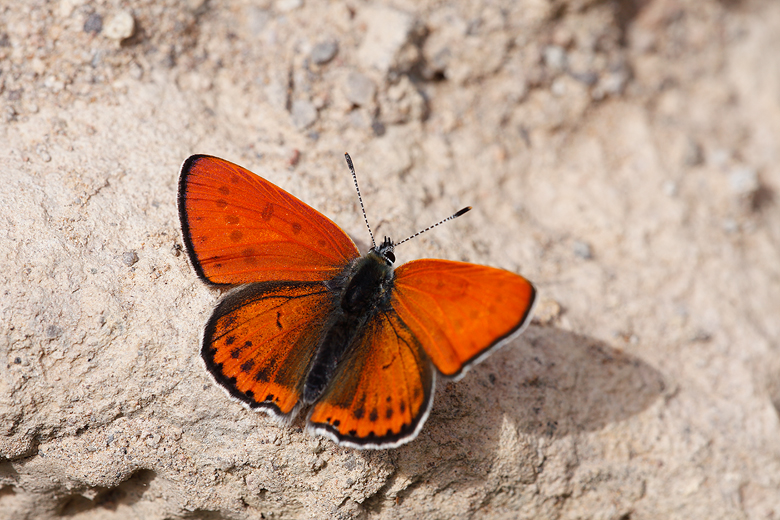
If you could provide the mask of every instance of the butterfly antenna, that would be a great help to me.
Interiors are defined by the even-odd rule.
[[[444,223],[454,219],[466,213],[473,208],[470,206],[464,208],[460,210],[454,214],[414,234],[398,242],[393,243],[393,246],[397,246],[418,236]]]
[[[356,173],[351,159],[348,153],[345,153],[346,161],[352,175],[359,200],[364,220],[371,238],[373,248],[376,248],[376,243],[371,229],[368,221],[362,198],[358,184]]]

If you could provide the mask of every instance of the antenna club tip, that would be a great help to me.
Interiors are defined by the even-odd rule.
[[[466,213],[472,209],[471,205],[460,210],[456,213],[455,214],[453,218],[458,217]]]

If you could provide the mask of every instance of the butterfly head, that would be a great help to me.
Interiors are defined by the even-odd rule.
[[[374,246],[371,250],[378,254],[386,260],[392,265],[395,261],[394,249],[395,245],[389,237],[385,237],[383,242],[377,246]]]

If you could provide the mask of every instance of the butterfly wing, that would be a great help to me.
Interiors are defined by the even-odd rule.
[[[230,292],[219,302],[206,326],[203,337],[201,354],[207,368],[217,382],[233,396],[252,408],[263,409],[276,418],[289,421],[293,418],[301,401],[303,386],[319,340],[337,303],[332,294],[322,282],[264,282],[245,285]]]
[[[323,281],[335,277],[359,252],[351,239],[331,220],[275,185],[239,166],[218,158],[204,155],[193,155],[182,164],[179,183],[178,204],[184,240],[190,259],[199,277],[208,283],[217,285],[279,280],[302,281]]]
[[[362,334],[339,365],[329,385],[320,398],[313,406],[308,419],[310,429],[315,433],[327,436],[339,444],[357,448],[387,448],[396,447],[414,438],[427,418],[433,399],[435,372],[419,341],[392,310],[375,315],[369,320]]]
[[[508,271],[474,264],[434,259],[424,259],[406,263],[396,269],[392,302],[393,309],[421,344],[436,367],[445,376],[458,378],[473,364],[520,333],[530,321],[536,294],[534,286],[524,278]]]

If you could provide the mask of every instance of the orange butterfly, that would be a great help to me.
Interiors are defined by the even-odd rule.
[[[392,448],[410,441],[418,434],[431,409],[437,371],[448,378],[459,378],[472,365],[520,333],[528,325],[535,300],[535,288],[527,279],[507,271],[474,264],[432,259],[415,260],[393,269],[395,245],[388,237],[362,257],[349,236],[328,218],[270,182],[237,165],[215,157],[195,154],[182,164],[179,183],[178,204],[184,244],[198,277],[212,286],[238,286],[223,297],[208,320],[202,338],[201,355],[213,378],[240,402],[289,424],[302,406],[310,405],[307,428],[344,446],[359,448]],[[349,155],[345,156],[354,178],[354,170]],[[466,208],[444,221],[457,217],[471,208]]]

